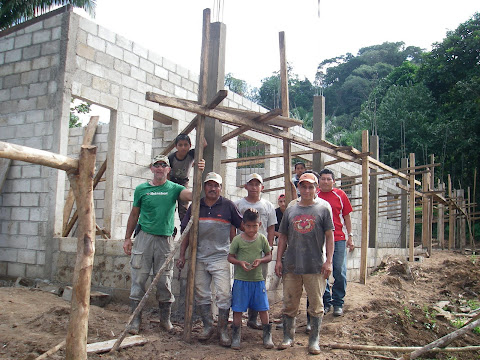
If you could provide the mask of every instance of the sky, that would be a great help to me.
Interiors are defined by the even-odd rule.
[[[287,61],[293,66],[294,73],[313,81],[319,64],[322,60],[349,53],[356,55],[360,48],[383,43],[402,41],[408,46],[413,45],[430,51],[433,42],[442,42],[448,30],[455,30],[459,24],[468,20],[476,11],[480,11],[480,2],[469,0],[446,1],[442,0],[405,0],[401,1],[381,0],[176,0],[138,0],[134,2],[123,0],[97,0],[97,5],[95,21],[101,25],[134,41],[170,60],[199,74],[203,13],[204,8],[211,8],[211,22],[220,21],[226,24],[226,73],[232,73],[234,77],[244,80],[251,86],[260,86],[262,80],[280,69],[279,50],[279,32],[285,31]]]

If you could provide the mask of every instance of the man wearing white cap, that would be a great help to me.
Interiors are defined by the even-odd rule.
[[[277,223],[277,219],[274,205],[270,201],[261,198],[261,194],[264,188],[262,177],[258,173],[253,173],[248,176],[244,187],[247,191],[247,196],[234,202],[242,215],[247,209],[252,208],[256,209],[260,216],[261,226],[260,224],[259,233],[263,234],[267,239],[272,248],[275,235],[275,226]],[[262,325],[257,320],[258,312],[248,308],[248,317],[247,326],[256,329],[262,329]],[[267,278],[267,264],[262,265],[262,272],[265,279]]]
[[[318,179],[314,174],[304,173],[299,179],[299,188],[301,197],[299,202],[285,210],[279,229],[280,235],[278,243],[277,258],[275,269],[276,275],[283,278],[283,326],[284,338],[278,349],[284,349],[294,345],[295,320],[298,310],[303,287],[305,287],[310,304],[308,310],[311,320],[311,329],[309,337],[308,349],[310,354],[320,354],[319,333],[324,311],[323,304],[323,295],[326,285],[326,280],[332,272],[332,261],[334,248],[333,237],[334,226],[331,213],[327,207],[315,201],[315,195],[318,188]],[[323,260],[324,244],[326,249],[326,261]]]
[[[209,172],[206,177],[204,183],[205,197],[200,199],[199,222],[199,230],[197,250],[195,278],[195,295],[196,305],[202,319],[204,327],[199,337],[200,340],[207,340],[214,333],[211,304],[211,287],[212,281],[215,288],[217,306],[219,311],[218,318],[218,328],[221,346],[230,346],[231,342],[227,327],[231,303],[231,279],[230,264],[227,259],[230,247],[231,238],[231,225],[238,229],[241,225],[242,217],[232,201],[220,196],[222,188],[222,179],[220,175],[214,172]],[[189,236],[186,236],[181,245],[179,258],[176,266],[181,270],[185,264],[185,253],[189,243]],[[185,229],[191,217],[191,206],[181,223],[181,232]]]
[[[134,194],[133,206],[127,222],[127,228],[123,248],[125,253],[132,256],[130,261],[132,281],[130,295],[132,312],[138,305],[145,293],[145,285],[152,268],[154,276],[163,264],[167,256],[174,248],[174,241],[172,236],[174,229],[174,215],[177,200],[192,201],[192,191],[183,186],[167,180],[167,176],[170,171],[170,164],[167,156],[157,154],[151,162],[150,169],[153,174],[153,179],[141,184],[136,187]],[[160,326],[166,330],[172,330],[172,325],[170,321],[171,305],[175,299],[171,291],[171,279],[173,275],[173,263],[170,263],[157,285],[156,295],[160,311]],[[129,330],[133,334],[138,334],[141,323],[141,312],[133,320]],[[141,228],[133,244],[131,237],[138,222]],[[202,172],[206,163],[202,159],[197,166]]]

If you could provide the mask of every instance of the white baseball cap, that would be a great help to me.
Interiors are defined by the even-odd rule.
[[[222,183],[222,177],[218,174],[214,172],[209,172],[206,176],[204,183],[208,182],[209,181],[213,181],[221,185]]]
[[[257,173],[253,173],[249,175],[246,181],[246,185],[248,183],[252,180],[256,179],[257,180],[263,185],[263,180],[261,176]]]

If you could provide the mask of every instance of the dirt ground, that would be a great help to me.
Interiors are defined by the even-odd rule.
[[[397,258],[386,258],[384,265],[368,278],[367,285],[348,283],[344,317],[334,318],[331,313],[324,317],[320,340],[322,352],[317,359],[341,360],[381,358],[386,359],[400,357],[402,353],[331,349],[328,345],[334,343],[364,345],[401,346],[423,346],[455,330],[454,326],[465,322],[480,311],[480,257],[455,253],[448,251],[435,251],[432,257],[408,266]],[[115,354],[89,354],[88,359],[285,359],[307,358],[308,337],[305,333],[305,298],[303,298],[300,314],[297,318],[297,329],[294,347],[282,351],[263,349],[260,331],[242,327],[242,349],[237,351],[219,346],[217,338],[213,338],[206,342],[200,342],[196,338],[201,328],[199,323],[194,323],[192,344],[182,341],[182,323],[174,323],[176,333],[168,334],[159,330],[158,315],[155,308],[143,313],[142,333],[149,341],[144,345],[121,350]],[[60,342],[65,338],[70,309],[69,304],[56,295],[30,288],[0,287],[0,359],[34,359]],[[91,343],[114,339],[121,333],[129,317],[127,305],[110,304],[103,308],[92,306],[90,313],[88,342]],[[428,359],[480,359],[480,351],[457,353],[429,354]],[[478,328],[453,342],[450,346],[459,347],[480,344],[480,330]],[[281,303],[272,304],[271,319],[280,323]],[[274,324],[273,339],[276,344],[282,340],[282,330],[276,329]],[[62,359],[66,355],[63,348],[49,359]],[[433,307],[443,300],[436,312]]]

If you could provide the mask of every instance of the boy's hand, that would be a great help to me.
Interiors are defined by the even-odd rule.
[[[256,268],[257,267],[262,263],[261,259],[256,259],[252,264],[252,268]]]
[[[246,271],[250,271],[252,269],[252,265],[249,263],[245,261],[240,261],[239,265]]]

